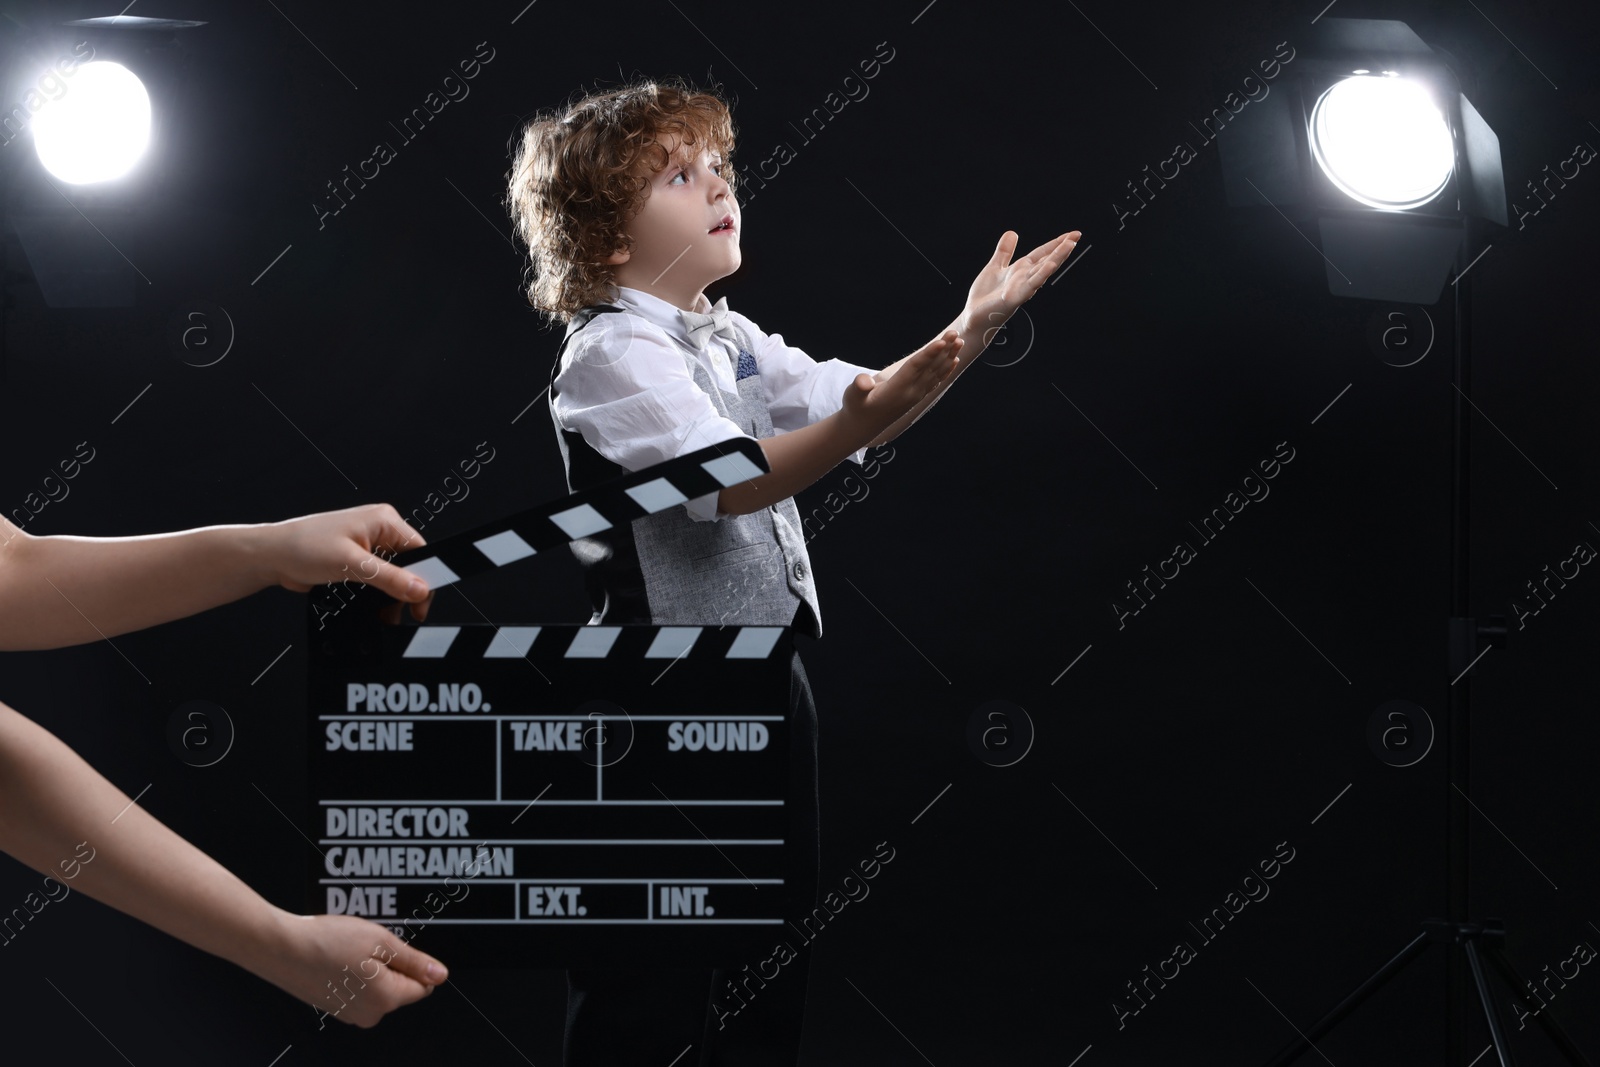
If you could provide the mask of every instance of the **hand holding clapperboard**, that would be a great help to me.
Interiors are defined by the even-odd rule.
[[[792,647],[789,627],[610,625],[388,625],[378,620],[384,595],[363,585],[337,614],[313,607],[311,617],[309,831],[320,852],[310,871],[311,910],[367,916],[453,964],[502,964],[511,957],[528,966],[719,965],[741,959],[783,922],[788,685]],[[735,438],[400,555],[393,562],[439,589],[769,472],[757,442]]]

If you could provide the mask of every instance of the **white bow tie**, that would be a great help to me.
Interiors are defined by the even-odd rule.
[[[688,333],[689,340],[696,348],[704,348],[713,333],[738,344],[738,337],[728,312],[726,297],[722,297],[713,305],[709,314],[705,314],[683,310],[679,313]]]

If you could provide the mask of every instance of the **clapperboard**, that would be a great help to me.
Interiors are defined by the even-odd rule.
[[[377,609],[393,602],[373,588],[355,585],[337,614],[315,605],[311,614],[309,832],[319,851],[310,875],[311,911],[361,915],[391,927],[452,964],[553,966],[737,964],[770,943],[783,915],[788,760],[786,720],[792,640],[788,626],[491,625],[382,624]],[[741,438],[667,462],[395,557],[394,563],[425,578],[443,599],[446,588],[768,471],[757,442]]]

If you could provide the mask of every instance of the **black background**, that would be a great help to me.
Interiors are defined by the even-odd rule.
[[[379,500],[409,512],[485,440],[496,457],[424,533],[460,532],[565,491],[542,394],[557,338],[525,304],[502,196],[508,141],[529,113],[632,74],[716,81],[734,99],[742,170],[787,141],[796,154],[748,203],[741,271],[709,291],[818,358],[885,366],[949,323],[1003,230],[1018,229],[1023,251],[1069,228],[1084,231],[1070,269],[912,432],[867,484],[846,464],[798,498],[807,513],[854,472],[857,496],[811,542],[827,636],[804,648],[822,719],[824,889],[888,840],[897,857],[816,942],[802,1063],[1070,1063],[1257,1063],[1294,1035],[1443,909],[1443,751],[1401,770],[1378,761],[1365,736],[1374,707],[1408,698],[1442,723],[1447,685],[1450,295],[1429,310],[1440,334],[1429,356],[1405,369],[1384,364],[1363,338],[1381,304],[1330,297],[1319,252],[1271,211],[1228,213],[1213,144],[1120,228],[1114,202],[1279,45],[1306,40],[1322,5],[889,4],[517,3],[414,7],[172,3],[129,13],[208,21],[178,36],[96,36],[97,52],[147,76],[161,125],[149,163],[120,190],[73,201],[138,270],[133,308],[48,310],[9,231],[0,503],[8,512],[85,439],[97,456],[28,532],[111,536],[272,519]],[[300,911],[305,841],[284,819],[304,799],[304,598],[275,589],[195,618],[74,650],[6,655],[0,691],[147,808],[279,905]],[[220,1062],[254,1064],[431,1059],[558,1063],[565,990],[559,971],[455,968],[448,986],[369,1031],[316,1027],[314,1012],[246,973],[76,894],[44,911],[3,953],[9,1041],[91,1063]],[[1474,284],[1473,614],[1505,614],[1524,584],[1597,533],[1591,244],[1600,195],[1588,167],[1523,227],[1493,231]],[[1474,912],[1508,917],[1513,958],[1529,974],[1597,941],[1591,583],[1586,571],[1474,669]],[[1509,195],[1597,138],[1594,10],[1575,4],[1366,4],[1343,0],[1327,16],[1399,18],[1462,61],[1473,101],[1500,138]],[[1319,1047],[1335,1064],[1442,1062],[1441,953],[1413,968]],[[1271,487],[1121,631],[1109,604],[1283,440],[1296,451]],[[1294,862],[1121,1031],[1111,1003],[1282,841]],[[495,57],[420,136],[319,230],[315,203],[482,41]],[[575,563],[555,557],[480,583],[475,602],[498,622],[582,622],[587,612]],[[51,60],[83,35],[55,24],[114,9],[11,4],[9,101],[28,83],[18,55]],[[239,734],[223,763],[194,769],[167,748],[167,717],[191,698],[225,706]],[[1025,707],[1038,736],[1015,766],[987,767],[967,747],[968,717],[995,698]],[[198,300],[227,309],[237,339],[214,367],[185,366],[167,325]],[[74,212],[46,186],[25,136],[1,149],[7,215]],[[868,87],[809,143],[792,129],[885,41],[894,53]],[[1582,1045],[1600,1051],[1600,978],[1583,971],[1551,1005]],[[41,876],[13,862],[0,867],[0,909],[21,901]],[[1513,1038],[1522,1063],[1555,1062],[1531,1027]],[[440,619],[472,617],[444,591]]]

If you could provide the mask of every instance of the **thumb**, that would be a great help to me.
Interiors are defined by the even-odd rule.
[[[991,262],[1001,267],[1006,266],[1009,262],[1018,242],[1018,234],[1012,230],[1008,230],[1003,233],[998,242]]]
[[[876,386],[876,380],[874,376],[863,372],[856,375],[847,386],[843,393],[842,402],[852,408],[864,402],[866,398]]]

